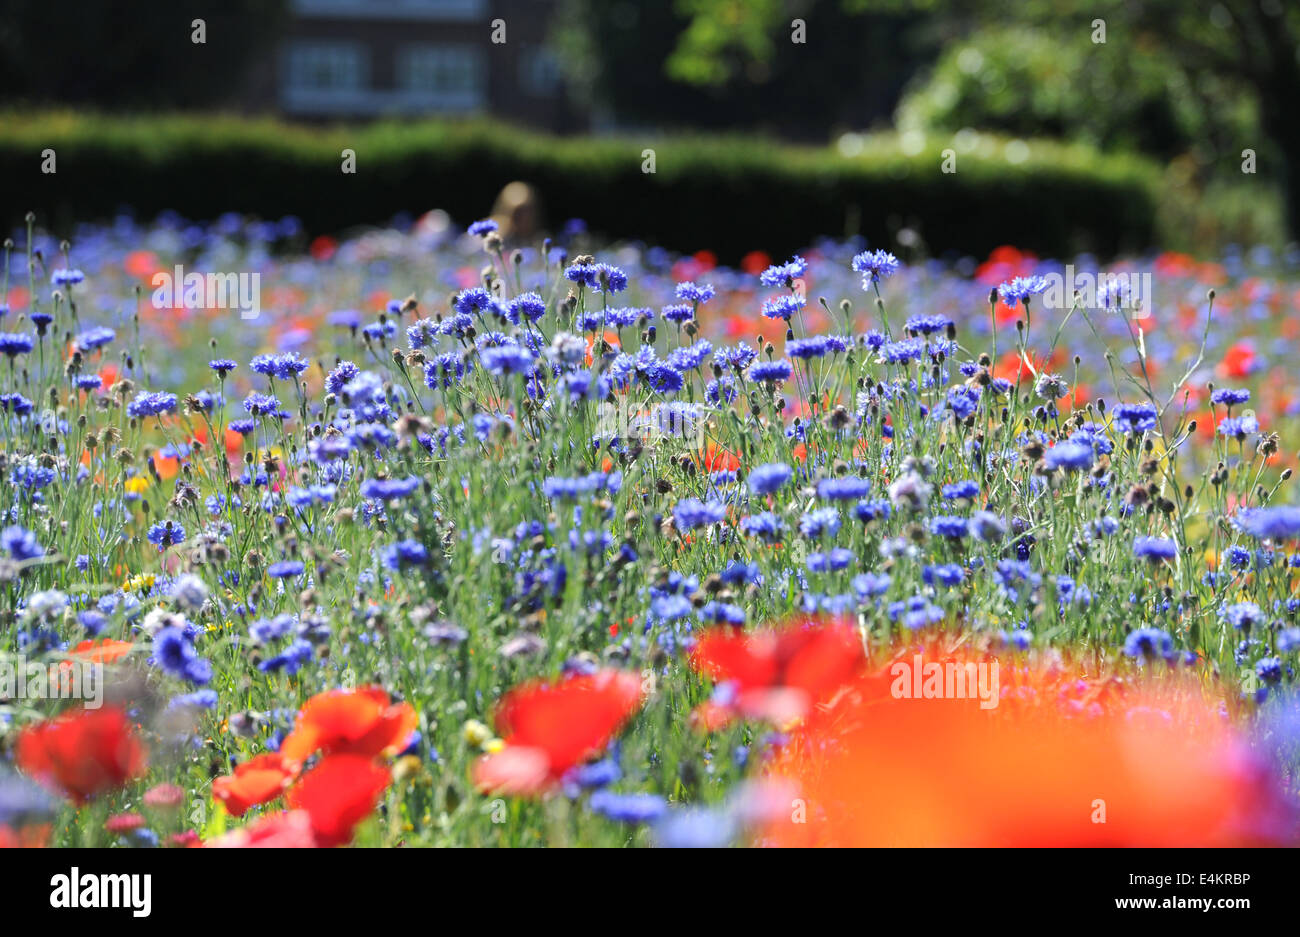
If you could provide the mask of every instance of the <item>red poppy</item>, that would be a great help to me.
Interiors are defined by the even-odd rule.
[[[605,746],[642,705],[642,683],[635,674],[607,669],[594,674],[576,676],[555,684],[532,682],[517,687],[505,695],[497,706],[496,721],[507,747],[480,760],[474,771],[480,789],[519,794],[535,794],[559,780],[568,770]]]
[[[237,817],[242,817],[249,808],[268,802],[280,796],[296,775],[293,762],[287,762],[282,753],[263,753],[236,767],[233,774],[216,778],[212,784],[212,794],[215,799],[223,803],[228,812]]]
[[[1239,379],[1249,376],[1256,368],[1256,353],[1252,344],[1245,341],[1238,341],[1228,348],[1219,366],[1220,372],[1226,377]]]
[[[771,259],[769,255],[761,251],[751,251],[742,258],[740,265],[741,270],[749,274],[756,276],[765,270],[771,263]]]
[[[837,622],[798,621],[777,631],[746,633],[727,628],[713,629],[702,636],[691,656],[692,667],[720,682],[732,683],[736,694],[730,702],[712,702],[696,712],[696,718],[707,730],[724,723],[729,712],[785,724],[800,719],[813,704],[825,701],[859,672],[865,662],[861,640],[853,626]]]
[[[245,827],[204,843],[191,841],[188,845],[209,848],[314,848],[318,845],[314,831],[310,814],[304,810],[293,810],[263,817]]]
[[[46,848],[52,829],[49,824],[35,824],[33,825],[21,826],[15,829],[8,826],[0,825],[0,849],[15,848]]]
[[[1057,658],[1024,666],[1002,662],[1000,704],[988,710],[971,698],[920,699],[894,694],[888,676],[866,675],[838,695],[834,705],[818,708],[768,766],[768,777],[792,783],[803,801],[817,806],[804,823],[790,823],[788,814],[760,832],[763,842],[789,846],[1211,846],[1276,844],[1293,835],[1282,788],[1220,714],[1220,703],[1194,674],[1119,680]],[[978,651],[960,650],[944,655],[958,666],[990,665]]]
[[[126,656],[134,648],[132,642],[109,639],[102,639],[95,641],[87,640],[80,643],[69,651],[69,656],[75,656],[93,663],[107,664],[116,662]]]
[[[365,687],[355,690],[333,690],[318,694],[307,701],[291,734],[285,740],[279,751],[287,760],[301,762],[318,750],[330,754],[358,754],[373,758],[385,754],[392,754],[404,748],[418,724],[417,715],[409,703],[390,704],[388,693],[377,687]]]
[[[700,454],[702,463],[705,469],[710,472],[727,471],[737,471],[740,467],[740,460],[734,452],[720,447],[712,441],[706,441],[706,447]]]
[[[16,748],[18,767],[45,785],[58,789],[75,802],[83,803],[106,791],[120,786],[144,773],[146,766],[145,748],[132,731],[130,722],[122,711],[113,706],[96,710],[84,710],[28,727],[19,735]]]
[[[334,754],[326,757],[294,786],[288,797],[290,806],[305,810],[308,814],[317,843],[324,847],[346,844],[351,841],[355,827],[374,810],[380,797],[391,781],[389,768],[362,754]]]

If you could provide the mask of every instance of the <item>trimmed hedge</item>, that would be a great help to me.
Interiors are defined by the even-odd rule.
[[[941,172],[942,153],[954,138],[899,138],[892,134],[864,136],[860,152],[851,157],[829,148],[794,147],[739,137],[553,137],[482,121],[381,122],[354,128],[305,126],[227,116],[115,117],[66,113],[0,114],[0,222],[11,228],[33,209],[52,230],[65,231],[72,222],[106,218],[127,205],[141,218],[169,209],[199,220],[234,211],[270,218],[296,214],[310,233],[337,232],[358,224],[385,222],[401,210],[417,214],[438,206],[463,223],[486,215],[503,185],[518,178],[536,186],[552,227],[571,217],[583,218],[592,230],[612,237],[638,239],[680,251],[712,250],[729,263],[756,247],[775,254],[798,250],[824,235],[864,234],[872,243],[887,244],[900,226],[914,227],[934,253],[955,250],[980,255],[1005,242],[1057,257],[1088,249],[1104,257],[1153,245],[1159,170],[1137,157],[1104,155],[1080,146],[969,135],[957,151],[957,173]],[[40,152],[49,147],[57,153],[57,173],[42,174]],[[357,173],[341,173],[341,150],[355,150]],[[655,150],[656,173],[642,173],[643,149]]]

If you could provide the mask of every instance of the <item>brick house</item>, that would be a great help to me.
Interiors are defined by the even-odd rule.
[[[576,129],[580,121],[567,101],[556,57],[545,41],[556,0],[290,0],[286,27],[267,58],[253,66],[244,102],[250,110],[271,110],[291,118],[324,120],[398,116],[486,114],[557,131]],[[493,43],[494,21],[505,21],[505,43]]]

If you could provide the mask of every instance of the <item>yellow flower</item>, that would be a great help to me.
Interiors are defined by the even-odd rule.
[[[149,484],[149,479],[145,476],[136,476],[129,479],[125,482],[125,489],[128,493],[135,494],[141,494],[146,490]]]
[[[482,747],[485,752],[494,753],[501,751],[505,748],[505,743],[503,739],[494,737],[483,743]]]
[[[493,738],[493,733],[487,726],[477,720],[471,719],[464,724],[463,731],[463,736],[467,744],[479,748]]]
[[[143,592],[147,591],[153,587],[155,583],[155,576],[152,574],[141,574],[128,579],[122,586],[122,591],[135,592]]]

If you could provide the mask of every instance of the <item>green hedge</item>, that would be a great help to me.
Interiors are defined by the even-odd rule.
[[[271,218],[297,214],[312,233],[333,232],[439,206],[462,223],[486,215],[503,184],[519,178],[536,186],[551,225],[579,216],[596,232],[686,251],[711,249],[728,262],[756,247],[777,254],[801,248],[820,236],[862,233],[874,243],[889,243],[900,226],[914,227],[934,253],[952,249],[979,254],[1006,242],[1058,257],[1087,249],[1106,256],[1153,245],[1159,171],[1136,157],[1100,155],[1084,147],[1043,142],[1022,144],[987,136],[901,140],[892,133],[862,137],[853,157],[829,148],[797,147],[738,137],[554,137],[480,121],[383,122],[357,127],[311,127],[225,116],[114,117],[66,113],[0,114],[0,221],[11,227],[33,209],[57,231],[76,221],[107,217],[127,205],[141,218],[169,208],[191,218],[210,218],[230,210]],[[42,174],[40,152],[49,147],[57,153],[57,174]],[[940,172],[943,149],[956,148],[957,173]],[[357,173],[339,171],[344,147],[356,151]],[[642,173],[642,151],[655,149],[656,173]]]

